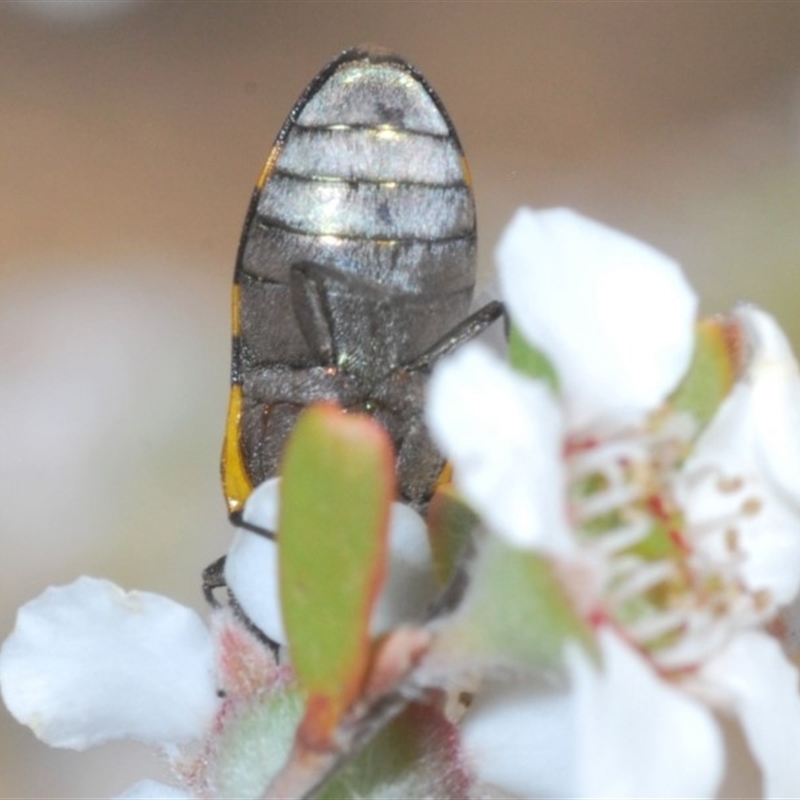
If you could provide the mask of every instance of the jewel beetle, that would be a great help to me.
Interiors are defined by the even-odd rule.
[[[272,538],[273,532],[252,527],[241,515],[253,487],[277,473],[281,451],[299,413],[309,403],[330,399],[349,411],[368,411],[386,428],[395,446],[400,499],[423,511],[442,473],[444,461],[429,438],[422,416],[426,383],[436,360],[475,336],[504,314],[500,302],[491,302],[470,315],[476,268],[476,222],[470,175],[458,136],[442,103],[421,74],[401,57],[377,48],[353,48],[342,53],[313,79],[295,104],[277,137],[252,194],[242,232],[234,271],[231,387],[221,466],[223,488],[231,522]],[[214,589],[225,586],[224,557],[209,566],[202,577],[206,597],[214,604]]]
[[[496,301],[469,315],[476,273],[476,222],[470,176],[458,136],[442,103],[421,74],[401,57],[377,48],[353,48],[342,53],[313,79],[293,108],[278,135],[253,192],[240,241],[234,274],[231,391],[221,466],[223,487],[231,520],[240,525],[242,508],[254,486],[276,473],[283,445],[302,407],[317,400],[334,400],[347,410],[367,410],[389,431],[396,448],[400,498],[421,509],[429,499],[444,463],[426,433],[422,418],[425,385],[434,360],[480,332],[503,313]]]

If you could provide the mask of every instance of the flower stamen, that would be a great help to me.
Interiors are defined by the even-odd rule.
[[[740,524],[760,512],[764,503],[744,476],[725,474],[713,464],[686,471],[683,466],[697,433],[695,427],[663,410],[643,428],[630,430],[606,442],[599,438],[565,447],[571,502],[570,515],[585,546],[603,563],[607,613],[663,672],[691,670],[720,649],[742,627],[763,622],[774,608],[770,593],[749,590],[740,574],[747,554],[742,550]],[[678,476],[684,488],[705,498],[704,507],[713,512],[699,520],[685,520]]]

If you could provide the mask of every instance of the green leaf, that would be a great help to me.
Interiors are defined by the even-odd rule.
[[[448,484],[437,489],[431,501],[426,519],[436,575],[440,585],[445,586],[449,583],[458,564],[459,556],[464,546],[470,539],[479,522],[477,515],[460,497],[454,488]]]
[[[433,706],[413,703],[377,734],[357,757],[330,781],[317,796],[318,800],[385,800],[389,798],[453,798],[469,796],[469,781],[453,744],[457,739],[457,730]]]
[[[594,653],[593,637],[589,625],[579,616],[547,559],[537,554],[510,547],[494,536],[489,536],[481,545],[471,572],[470,584],[461,607],[449,620],[445,620],[432,647],[433,656],[456,661],[513,664],[533,669],[549,668],[560,665],[564,643],[568,640],[577,640]]]
[[[368,415],[346,414],[333,404],[321,404],[307,408],[299,418],[287,445],[283,458],[279,526],[280,595],[291,658],[299,682],[309,695],[304,730],[324,741],[358,693],[369,663],[370,651],[369,622],[374,604],[385,577],[387,554],[387,530],[390,507],[395,493],[394,460],[391,443],[383,428]]]
[[[303,712],[303,696],[296,691],[289,689],[280,689],[265,693],[257,702],[241,704],[226,721],[222,734],[216,742],[214,757],[209,761],[213,768],[212,778],[216,796],[227,798],[261,798],[265,788],[283,765],[292,747],[297,726]]]
[[[701,426],[705,426],[711,419],[719,406],[728,394],[735,380],[737,349],[732,345],[726,325],[720,319],[706,319],[698,321],[693,356],[686,375],[669,400],[675,410],[689,413],[697,419]]]
[[[511,366],[516,370],[529,377],[546,382],[554,391],[558,391],[558,377],[554,367],[545,354],[525,340],[517,327],[512,324],[510,328],[508,348],[508,356]]]

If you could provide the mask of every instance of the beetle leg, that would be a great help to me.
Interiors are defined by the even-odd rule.
[[[222,556],[202,571],[202,586],[204,597],[211,607],[215,609],[222,608],[222,604],[217,599],[214,593],[217,589],[223,588],[227,589],[228,604],[241,623],[255,636],[272,651],[277,661],[279,661],[280,645],[260,630],[245,613],[235,596],[227,585],[224,575],[226,556]],[[264,532],[263,530],[244,523],[243,526],[258,532]],[[272,539],[274,534],[267,531]]]
[[[417,414],[409,419],[407,429],[397,455],[397,464],[398,482],[402,489],[403,498],[424,515],[434,486],[445,461],[433,443],[421,417]]]
[[[318,363],[327,365],[335,363],[335,341],[330,312],[324,287],[325,274],[319,265],[310,263],[293,264],[290,270],[290,285],[292,304],[296,320],[303,336],[312,352],[316,355]]]
[[[479,335],[490,325],[506,313],[504,306],[500,301],[495,300],[488,303],[465,319],[446,334],[431,347],[404,368],[414,371],[429,371],[437,360],[441,357],[448,354],[463,344]]]
[[[284,445],[304,407],[311,403],[321,401],[334,401],[345,407],[351,406],[360,396],[357,381],[332,367],[289,367],[281,365],[265,365],[252,368],[243,381],[244,400],[238,424],[239,442],[251,484],[255,487],[264,480],[277,474]]]
[[[226,556],[222,556],[203,570],[202,577],[202,588],[205,599],[213,608],[219,608],[221,605],[214,595],[215,590],[221,588],[226,587],[226,582],[224,576],[224,571]]]
[[[268,539],[274,541],[277,537],[275,532],[269,529],[250,522],[243,519],[241,512],[235,512],[229,515],[229,519],[234,526],[244,529]]]
[[[285,402],[262,403],[248,397],[243,409],[241,424],[241,447],[249,467],[250,476],[254,488],[268,478],[277,474],[283,448],[288,437],[304,407],[301,403]]]

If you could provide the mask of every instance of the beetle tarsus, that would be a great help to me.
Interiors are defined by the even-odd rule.
[[[222,588],[226,589],[228,604],[238,619],[247,629],[251,633],[271,650],[277,661],[279,661],[280,649],[280,644],[269,637],[254,623],[244,611],[227,584],[224,573],[226,561],[226,556],[222,556],[203,570],[202,577],[202,586],[204,597],[211,607],[218,610],[224,606],[215,595],[215,591]]]
[[[205,599],[213,608],[219,608],[221,606],[214,593],[217,589],[226,587],[226,583],[224,575],[224,569],[226,560],[226,556],[222,556],[203,570],[202,577],[202,588]]]

